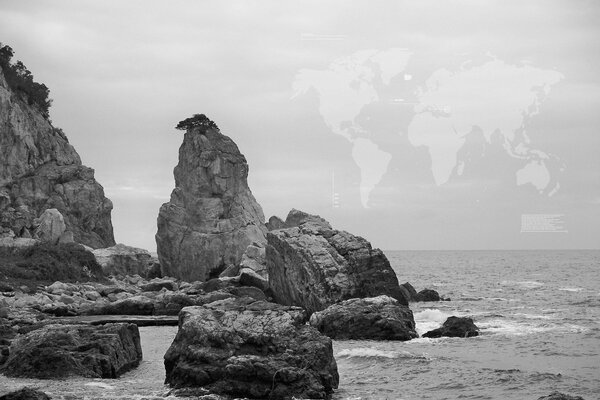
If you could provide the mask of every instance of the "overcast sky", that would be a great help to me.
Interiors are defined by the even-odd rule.
[[[114,204],[113,219],[116,241],[154,251],[158,208],[167,200],[174,185],[172,172],[183,136],[173,126],[195,113],[205,113],[238,145],[250,165],[249,185],[266,214],[284,217],[292,207],[321,215],[337,227],[364,237],[384,249],[600,248],[600,6],[598,1],[274,1],[214,1],[0,0],[0,41],[14,48],[15,59],[22,60],[38,81],[47,84],[54,100],[50,114],[54,125],[62,128]],[[491,150],[475,171],[437,186],[427,151],[409,144],[406,129],[410,117],[385,110],[374,117],[387,133],[377,144],[393,156],[387,172],[371,193],[369,209],[360,203],[360,173],[348,141],[328,129],[318,108],[318,99],[314,91],[292,99],[294,78],[302,69],[325,70],[335,60],[365,49],[384,49],[401,47],[413,54],[407,66],[417,91],[434,71],[490,55],[512,65],[528,65],[562,74],[534,116],[525,119],[528,136],[538,149],[558,157],[565,170],[560,173],[560,191],[550,196],[538,193],[531,185],[516,186],[514,162]],[[567,232],[521,233],[523,215],[560,215]],[[332,205],[332,175],[341,200],[339,208]]]

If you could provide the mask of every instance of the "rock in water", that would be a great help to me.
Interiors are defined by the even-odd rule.
[[[0,400],[51,400],[51,397],[45,393],[28,387],[25,387],[17,391],[11,392],[5,395],[0,396]]]
[[[578,396],[573,396],[561,393],[562,392],[555,391],[550,394],[551,395],[539,397],[538,400],[584,400],[582,397]]]
[[[391,297],[382,295],[374,298],[350,299],[330,306],[322,311],[313,313],[310,318],[310,325],[316,328],[321,332],[333,339],[342,340],[399,340],[404,341],[419,337],[415,330],[415,323],[412,311],[407,307]]]
[[[5,376],[50,379],[78,376],[100,378],[116,378],[123,373],[138,365],[142,358],[142,353],[138,328],[135,324],[116,323],[99,326],[77,325],[49,325],[20,336],[15,339],[11,345],[8,359],[0,370]]]
[[[203,306],[184,308],[179,315],[179,330],[165,357],[166,383],[176,387],[204,387],[212,393],[250,398],[289,399],[293,397],[298,398],[324,399],[329,397],[338,384],[339,379],[330,339],[322,335],[315,329],[305,324],[306,314],[302,309],[246,298],[220,300]]]
[[[253,243],[265,243],[266,228],[262,209],[253,196],[247,184],[248,164],[235,143],[216,128],[199,126],[188,129],[179,151],[179,164],[174,168],[175,188],[171,195],[170,202],[163,204],[158,215],[158,230],[156,235],[157,249],[163,276],[171,276],[188,281],[199,280],[203,281],[217,276],[230,265],[238,265],[247,247]]]
[[[459,337],[464,338],[478,336],[479,334],[479,328],[476,326],[471,318],[451,316],[444,322],[442,327],[427,332],[422,336],[427,338],[452,337]]]
[[[367,240],[344,231],[334,230],[325,219],[296,210],[291,210],[286,220],[285,228],[268,232],[267,237],[268,242],[266,253],[269,282],[275,300],[281,304],[302,306],[310,313],[322,310],[334,303],[351,298],[374,297],[381,295],[388,295],[406,306],[408,302],[400,289],[397,278],[386,257],[381,250],[373,248]]]
[[[103,187],[94,179],[94,171],[82,164],[79,156],[60,129],[56,129],[36,106],[28,104],[21,96],[10,88],[4,76],[4,71],[0,72],[0,225],[11,230],[16,236],[29,237],[35,229],[34,220],[47,209],[57,209],[64,218],[66,230],[72,232],[75,241],[95,248],[115,245],[111,220],[112,203],[104,195]]]

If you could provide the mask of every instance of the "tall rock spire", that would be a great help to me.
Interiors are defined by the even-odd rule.
[[[185,134],[183,142],[179,150],[179,164],[174,168],[175,184],[170,201],[162,205],[158,214],[157,248],[163,274],[187,280],[206,280],[216,276],[229,265],[238,265],[246,248],[253,243],[265,244],[266,229],[262,209],[253,196],[247,184],[248,164],[235,143],[228,137],[220,133],[215,124],[209,125],[190,125]]]

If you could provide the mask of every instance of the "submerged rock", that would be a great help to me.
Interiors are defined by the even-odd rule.
[[[76,325],[48,325],[17,337],[10,346],[10,354],[5,364],[1,367],[0,371],[7,376],[16,377],[50,379],[78,376],[100,378],[116,378],[123,373],[138,365],[142,358],[139,332],[136,325],[119,323],[100,326]]]
[[[479,328],[476,326],[471,318],[451,316],[444,322],[442,327],[427,332],[422,336],[427,338],[452,337],[459,337],[464,338],[478,336],[479,334]]]
[[[417,293],[417,301],[423,302],[427,302],[440,301],[442,300],[438,292],[432,289],[424,289]]]
[[[22,388],[22,389],[0,396],[0,400],[51,400],[51,397],[45,393],[41,391],[27,387]]]
[[[198,280],[203,281],[216,277],[230,265],[238,265],[246,249],[253,243],[265,243],[266,230],[263,211],[252,194],[247,184],[248,164],[234,142],[214,127],[199,126],[188,128],[179,151],[179,162],[174,171],[175,185],[170,201],[162,205],[159,212],[156,238],[158,255],[163,275],[171,276],[188,281]]]
[[[561,393],[562,392],[555,391],[550,394],[551,395],[539,397],[538,400],[584,400],[582,397],[578,396],[573,396]]]
[[[310,325],[316,328],[322,333],[333,339],[342,340],[400,340],[405,341],[418,337],[415,328],[415,323],[412,311],[407,307],[391,297],[382,295],[374,298],[350,299],[330,306],[322,311],[313,313],[310,318]]]
[[[249,298],[240,298],[214,302],[200,307],[186,307],[179,313],[179,332],[165,356],[166,382],[175,387],[202,387],[212,393],[251,398],[288,399],[293,398],[327,399],[339,382],[336,362],[333,357],[332,342],[312,327],[305,325],[306,317],[305,311],[297,307],[288,307],[263,301],[255,301]]]
[[[0,172],[0,225],[11,230],[15,236],[31,240],[31,235],[36,229],[36,218],[49,209],[55,209],[63,216],[66,230],[72,232],[75,241],[95,248],[115,245],[111,220],[112,203],[104,195],[103,187],[94,179],[94,170],[83,165],[79,156],[62,131],[54,127],[38,108],[25,101],[21,94],[14,92],[7,83],[3,73],[0,69]]]
[[[367,240],[343,231],[334,230],[325,219],[296,210],[291,210],[285,222],[286,228],[270,231],[267,235],[268,242],[266,253],[270,287],[275,301],[282,304],[302,306],[310,313],[322,310],[334,303],[351,298],[372,297],[387,295],[407,306],[408,300],[400,289],[397,278],[388,260],[381,250],[373,248]]]

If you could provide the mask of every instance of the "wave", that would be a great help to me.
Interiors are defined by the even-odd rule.
[[[486,321],[478,322],[477,325],[485,333],[497,334],[509,336],[519,336],[539,333],[550,332],[581,333],[587,332],[589,328],[574,324],[522,322],[500,319],[493,319]]]
[[[545,284],[541,282],[535,281],[504,281],[500,282],[501,285],[510,286],[517,286],[521,287],[525,289],[535,289],[544,286]]]
[[[409,352],[404,351],[400,351],[382,350],[373,348],[365,347],[360,347],[358,348],[344,349],[340,351],[336,354],[336,357],[341,358],[368,358],[391,359],[427,359],[427,357],[420,355],[416,355]]]
[[[559,291],[576,292],[580,292],[584,290],[583,288],[579,287],[563,287],[558,289]]]
[[[438,309],[427,309],[414,313],[414,318],[416,326],[416,330],[420,337],[421,336],[428,331],[438,328],[445,322],[447,318],[453,315],[459,316],[459,312],[454,312],[450,313],[444,312]]]

